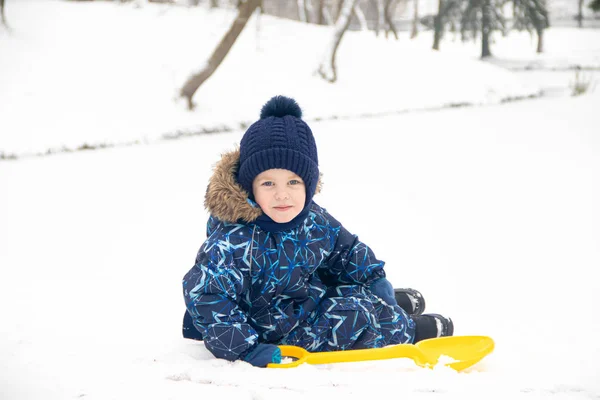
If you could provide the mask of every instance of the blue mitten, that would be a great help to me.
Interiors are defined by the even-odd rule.
[[[281,353],[280,349],[276,346],[271,344],[266,344],[260,343],[242,359],[256,367],[265,367],[269,363],[281,363]]]
[[[370,284],[369,288],[372,293],[380,298],[385,301],[388,305],[393,306],[397,305],[397,300],[396,302],[395,296],[394,289],[391,283],[385,278],[381,278]]]

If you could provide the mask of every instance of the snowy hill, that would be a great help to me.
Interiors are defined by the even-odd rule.
[[[88,146],[153,142],[160,137],[202,132],[237,129],[255,118],[255,111],[263,99],[278,93],[292,94],[305,104],[305,115],[310,120],[393,113],[469,104],[496,104],[508,98],[519,98],[538,94],[541,89],[538,82],[531,82],[491,63],[480,62],[478,44],[464,45],[448,40],[442,44],[442,52],[431,52],[431,33],[425,33],[412,42],[404,34],[399,41],[376,38],[372,33],[347,32],[338,53],[339,81],[334,85],[324,82],[315,73],[331,34],[331,29],[265,16],[253,17],[221,67],[196,94],[197,109],[189,113],[182,101],[176,101],[178,90],[189,75],[201,67],[233,17],[232,10],[208,10],[204,7],[189,8],[150,4],[138,9],[134,5],[109,2],[80,2],[24,0],[7,4],[7,17],[12,31],[0,30],[0,132],[0,153],[7,155],[27,155]],[[547,36],[547,55],[536,57],[535,42],[518,35],[499,41],[492,49],[501,62],[517,52],[520,64],[561,57],[574,41],[583,45],[581,62],[599,65],[597,46],[598,31],[576,32],[550,31]]]

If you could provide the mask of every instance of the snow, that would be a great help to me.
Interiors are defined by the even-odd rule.
[[[234,15],[231,11],[155,5],[137,8],[129,4],[23,0],[6,5],[6,14],[12,31],[0,30],[0,53],[3,57],[0,79],[1,133],[0,151],[6,155],[24,155],[78,148],[86,145],[149,143],[168,135],[239,128],[253,120],[264,99],[279,93],[293,94],[302,103],[308,120],[365,115],[379,115],[413,110],[434,109],[451,104],[495,104],[504,99],[539,94],[540,86],[494,65],[478,63],[479,48],[476,44],[460,45],[449,36],[442,44],[442,52],[431,52],[431,32],[423,32],[417,41],[410,41],[405,32],[397,42],[362,32],[347,32],[338,51],[339,82],[334,86],[319,78],[316,72],[331,36],[330,28],[285,21],[266,16],[252,19],[217,72],[200,88],[195,97],[196,112],[187,112],[183,100],[177,101],[179,90],[191,73],[200,70]],[[504,62],[538,63],[568,56],[583,66],[598,65],[598,30],[570,30],[548,31],[546,40],[548,54],[536,57],[535,44],[524,32],[499,40],[492,50]]]
[[[188,74],[201,66],[232,13],[146,4],[141,9],[122,4],[23,0],[6,4],[10,32],[0,27],[0,151],[20,157],[0,162],[0,399],[186,399],[194,397],[228,399],[313,399],[383,397],[449,400],[484,399],[592,399],[600,397],[599,286],[595,270],[600,264],[600,141],[595,117],[600,103],[599,90],[576,97],[569,96],[567,77],[573,78],[573,71],[560,70],[557,81],[551,73],[555,66],[583,65],[600,68],[599,31],[553,28],[546,33],[547,54],[535,55],[535,42],[520,33],[496,40],[492,61],[480,62],[477,43],[443,42],[440,54],[429,50],[431,35],[423,32],[416,41],[377,39],[365,32],[345,35],[339,52],[340,82],[328,85],[313,75],[329,30],[266,17],[253,18],[224,64],[196,95],[197,110],[190,112],[172,98]],[[205,236],[206,213],[202,204],[212,165],[241,139],[240,125],[256,119],[261,104],[278,92],[297,97],[317,138],[325,187],[316,200],[385,259],[388,276],[396,287],[416,287],[425,295],[428,311],[452,316],[458,335],[489,335],[497,342],[495,352],[462,374],[448,368],[422,369],[406,359],[260,370],[245,363],[217,360],[199,343],[181,339],[180,328],[184,307],[180,284]],[[82,151],[43,157],[26,156],[51,149],[75,148],[85,143],[130,144],[97,151]],[[222,126],[230,132],[161,141],[161,135]],[[536,99],[502,103],[502,99],[536,94],[558,84],[564,89]],[[446,104],[470,103],[473,107],[441,108]],[[519,72],[527,64],[543,69]]]

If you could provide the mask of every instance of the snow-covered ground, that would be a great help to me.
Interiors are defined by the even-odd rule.
[[[208,10],[204,7],[187,8],[148,4],[142,8],[111,2],[72,2],[53,0],[22,0],[7,3],[6,12],[11,31],[0,28],[0,150],[5,156],[43,153],[49,150],[73,149],[86,145],[151,142],[164,136],[223,129],[239,129],[241,124],[253,121],[263,99],[279,93],[293,94],[304,106],[306,118],[310,120],[360,115],[375,115],[461,104],[496,104],[505,99],[539,94],[544,82],[530,80],[505,69],[503,62],[520,69],[528,66],[561,67],[569,66],[600,67],[600,30],[550,29],[546,35],[546,55],[535,55],[536,42],[526,33],[513,33],[507,38],[498,38],[492,49],[497,58],[488,64],[479,62],[480,47],[475,43],[463,44],[448,35],[439,53],[431,51],[431,32],[423,32],[417,40],[409,40],[406,33],[397,41],[362,32],[347,32],[338,53],[339,81],[333,86],[314,74],[331,36],[331,29],[263,16],[253,17],[218,71],[195,93],[196,111],[188,112],[183,101],[175,102],[180,88],[191,73],[199,70],[234,16],[231,10]]]
[[[600,101],[599,90],[575,98],[564,95],[498,105],[499,98],[535,91],[511,70],[477,60],[477,48],[446,42],[440,54],[428,51],[427,40],[388,42],[357,34],[344,38],[340,65],[342,77],[338,86],[325,85],[310,75],[316,60],[308,44],[283,36],[284,26],[294,26],[313,47],[327,36],[321,30],[262,17],[258,41],[255,24],[250,26],[221,69],[197,96],[198,109],[191,114],[161,95],[172,92],[218,36],[218,21],[202,20],[204,13],[156,6],[139,9],[105,3],[23,2],[6,5],[12,33],[0,32],[0,150],[18,154],[66,145],[134,140],[192,127],[225,124],[232,128],[257,117],[259,107],[273,92],[295,96],[305,109],[318,142],[325,187],[316,199],[386,260],[387,275],[395,285],[419,288],[427,298],[428,310],[453,316],[457,335],[487,334],[496,340],[495,352],[467,372],[420,369],[407,360],[300,367],[288,370],[255,369],[245,363],[215,360],[202,344],[181,339],[180,326],[184,307],[180,284],[205,236],[203,197],[213,163],[240,140],[243,130],[111,149],[0,161],[0,399],[188,399],[197,397],[227,399],[313,399],[385,397],[440,400],[491,399],[599,399],[600,322],[597,317],[600,289],[595,271],[600,264],[600,142],[596,115]],[[538,59],[550,65],[561,61],[598,62],[598,31],[550,30],[547,38],[548,54],[540,57],[516,49],[536,46],[516,35],[496,42],[495,62],[518,57],[523,63]],[[447,101],[481,103],[486,106],[402,113],[396,111],[437,107]],[[209,25],[214,24],[214,35],[185,52],[180,46]],[[384,114],[377,117],[314,121],[318,117]],[[395,67],[373,63],[373,55],[395,61]],[[382,56],[375,50],[397,47],[399,52]],[[299,68],[258,73],[262,67]],[[455,73],[449,81],[434,77],[450,71]]]

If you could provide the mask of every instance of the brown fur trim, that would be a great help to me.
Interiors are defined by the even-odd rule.
[[[227,222],[234,223],[241,219],[247,222],[251,222],[257,219],[262,213],[261,207],[253,207],[248,201],[248,194],[237,182],[235,178],[239,162],[239,149],[231,152],[223,154],[221,160],[215,165],[213,174],[209,181],[204,204],[209,213],[220,220]]]
[[[323,186],[323,174],[321,173],[319,173],[319,179],[316,186],[315,191],[315,195],[319,194],[322,190]]]
[[[253,222],[263,213],[259,206],[254,207],[248,201],[249,194],[238,184],[235,178],[239,163],[240,152],[237,148],[236,150],[222,154],[221,160],[217,162],[214,168],[212,177],[210,178],[205,197],[204,205],[210,214],[222,221],[232,223],[242,220],[248,222]],[[315,194],[319,193],[322,188],[322,173],[320,175]]]

